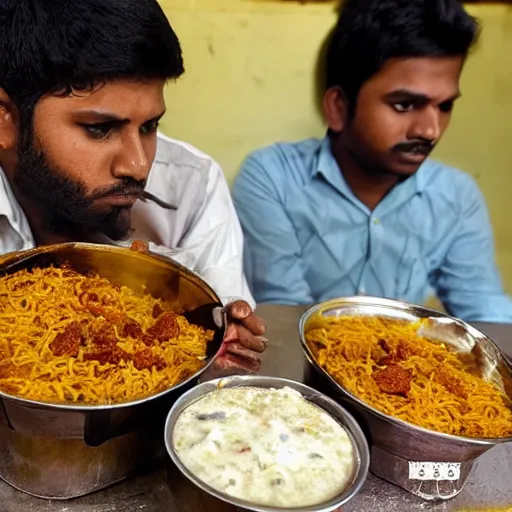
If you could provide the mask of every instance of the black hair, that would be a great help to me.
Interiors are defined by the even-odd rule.
[[[326,88],[337,86],[341,87],[351,107],[354,108],[360,88],[369,79],[379,71],[386,61],[392,58],[411,57],[425,57],[466,56],[478,37],[478,22],[466,12],[459,0],[346,0],[341,6],[339,19],[331,35],[326,54],[326,71],[325,84]]]
[[[96,85],[118,79],[170,79],[179,77],[184,71],[182,55],[179,41],[157,0],[0,0],[0,88],[4,89],[19,110],[22,124],[31,121],[33,107],[40,98],[48,94],[68,95],[73,91],[89,90]]]

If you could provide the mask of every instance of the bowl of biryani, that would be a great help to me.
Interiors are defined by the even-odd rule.
[[[18,489],[40,497],[63,499],[87,494],[125,478],[147,460],[161,444],[161,431],[166,415],[176,398],[195,385],[199,377],[210,365],[222,342],[224,327],[221,302],[213,290],[194,273],[166,257],[112,246],[70,243],[38,248],[0,258],[0,477]]]
[[[284,510],[299,512],[333,512],[349,501],[359,492],[366,478],[369,465],[369,451],[363,432],[352,416],[332,399],[303,384],[284,379],[262,376],[236,376],[203,383],[183,395],[175,403],[168,416],[165,428],[165,442],[169,455],[182,474],[209,496],[236,506],[238,510],[265,512]]]
[[[306,382],[330,395],[348,408],[360,422],[371,444],[371,471],[378,476],[426,500],[447,500],[460,493],[480,456],[495,445],[512,441],[512,368],[500,350],[489,338],[465,322],[433,310],[392,300],[360,296],[330,300],[310,308],[302,317],[300,323],[301,344],[307,361]]]

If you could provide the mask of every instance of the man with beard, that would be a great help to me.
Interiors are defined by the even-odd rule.
[[[222,172],[210,158],[188,145],[157,135],[158,122],[165,112],[164,87],[166,81],[178,78],[184,71],[179,41],[156,0],[1,0],[0,5],[0,254],[66,241],[113,242],[127,239],[148,241],[153,250],[162,250],[202,275],[224,300],[230,320],[217,368],[227,371],[258,370],[265,343],[263,322],[253,314],[250,304],[236,298],[253,302],[242,270],[242,235]]]
[[[458,0],[346,0],[328,44],[326,59],[326,87],[323,104],[329,132],[324,140],[311,139],[294,144],[278,144],[256,152],[247,158],[234,187],[234,199],[246,240],[245,257],[247,278],[257,301],[304,305],[338,296],[364,294],[400,299],[422,305],[434,292],[450,313],[469,321],[512,321],[512,303],[503,291],[495,261],[492,230],[484,201],[476,184],[467,174],[427,158],[447,128],[455,101],[460,96],[459,79],[468,53],[477,37],[478,23],[467,14]]]

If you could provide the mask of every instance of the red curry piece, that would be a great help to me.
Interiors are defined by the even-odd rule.
[[[58,357],[63,356],[77,357],[79,352],[80,343],[82,338],[80,325],[76,322],[71,322],[62,333],[57,334],[54,340],[50,343],[49,347],[53,354]]]
[[[180,332],[177,316],[171,312],[165,312],[159,316],[154,325],[147,330],[147,334],[158,341],[167,341],[171,339],[179,338]]]
[[[396,365],[394,365],[378,371],[373,374],[373,378],[380,390],[385,393],[406,396],[410,392],[412,377],[412,371]]]

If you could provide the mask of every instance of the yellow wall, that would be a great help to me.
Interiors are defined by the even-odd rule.
[[[323,124],[315,103],[315,71],[318,51],[335,18],[333,3],[317,3],[303,4],[295,1],[249,0],[160,0],[182,42],[187,68],[186,75],[175,84],[169,85],[167,93],[168,111],[162,124],[162,130],[169,135],[192,143],[218,160],[223,167],[228,180],[232,181],[244,156],[253,149],[280,140],[294,140],[323,134]],[[477,179],[487,199],[496,234],[498,261],[508,291],[512,293],[512,231],[509,227],[507,206],[512,206],[512,64],[512,7],[501,5],[471,6],[471,12],[482,20],[484,29],[480,44],[466,67],[462,87],[463,96],[455,111],[451,127],[437,151],[436,157],[465,170]]]

